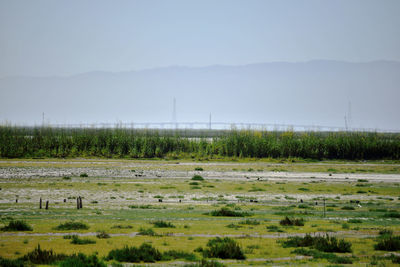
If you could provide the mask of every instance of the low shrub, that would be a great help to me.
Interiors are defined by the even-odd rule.
[[[313,247],[317,249],[318,250],[325,252],[337,252],[339,253],[352,252],[351,246],[353,245],[349,242],[342,239],[339,240],[335,237],[331,237],[327,235],[324,237],[316,237],[314,238]]]
[[[212,211],[210,214],[212,216],[216,216],[233,217],[241,217],[250,216],[253,214],[246,212],[235,211],[225,207],[220,208],[222,209]]]
[[[0,266],[3,267],[23,267],[25,266],[23,261],[20,259],[7,259],[0,257]]]
[[[228,228],[232,228],[238,230],[236,229],[242,228],[242,226],[235,224],[232,223],[225,226]]]
[[[379,235],[382,236],[391,236],[393,233],[394,232],[390,229],[383,229],[379,231]]]
[[[247,220],[241,221],[240,220],[239,224],[246,225],[260,225],[260,222],[256,220],[248,219]]]
[[[351,206],[344,206],[340,209],[345,210],[355,210],[355,208]]]
[[[110,228],[113,229],[131,229],[134,228],[130,225],[114,225]]]
[[[202,171],[205,170],[201,167],[197,167],[196,166],[195,171]]]
[[[54,228],[56,230],[85,230],[89,229],[89,226],[86,224],[82,222],[78,222],[70,221],[61,224]]]
[[[71,240],[71,244],[83,245],[88,244],[95,244],[96,242],[96,241],[91,239],[85,238],[80,238],[76,235],[74,235]]]
[[[364,222],[360,219],[349,219],[348,222],[351,223],[361,223]]]
[[[338,256],[333,253],[322,252],[317,250],[312,249],[298,248],[294,250],[291,253],[307,256],[311,256],[315,259],[325,259],[329,261],[330,263],[341,264],[350,264],[353,262],[352,257],[342,257]]]
[[[279,227],[275,225],[271,225],[266,227],[268,230],[268,232],[285,232],[279,228]]]
[[[138,234],[139,235],[145,235],[152,236],[156,236],[156,234],[152,228],[147,228],[149,229],[144,228],[140,228]]]
[[[378,241],[378,243],[374,245],[375,250],[392,251],[396,251],[400,250],[400,236],[387,235],[383,235]]]
[[[246,258],[241,248],[236,242],[236,241],[228,237],[223,238],[217,237],[217,238],[209,240],[207,244],[208,248],[203,250],[203,256],[206,257],[211,258],[232,259],[236,259],[241,260]]]
[[[162,228],[175,228],[175,225],[171,224],[173,223],[162,221],[164,220],[158,220],[151,223],[155,226],[153,227]]]
[[[192,180],[199,181],[204,181],[204,178],[202,176],[198,175],[194,175],[192,178]]]
[[[38,244],[38,245],[33,251],[29,252],[21,258],[25,261],[28,261],[34,264],[51,264],[64,259],[67,257],[65,254],[58,254],[54,252],[52,251],[54,250],[43,250],[40,248],[40,244]]]
[[[107,257],[107,260],[114,260],[122,262],[154,262],[162,260],[162,254],[156,249],[151,245],[147,243],[143,243],[139,248],[134,246],[130,247],[126,246],[121,249],[115,249],[110,251]]]
[[[316,236],[312,237],[311,235],[307,234],[303,237],[299,237],[297,236],[293,237],[289,237],[286,241],[282,242],[282,247],[312,247],[320,251],[327,252],[334,252],[343,253],[352,251],[351,247],[352,245],[351,243],[342,239],[339,240],[335,237],[330,237],[328,234],[324,237],[320,236]]]
[[[290,218],[286,216],[285,218],[280,221],[280,225],[285,226],[304,226],[304,219],[302,218]]]
[[[64,260],[59,263],[59,267],[106,267],[107,265],[95,255],[87,256],[81,253],[77,254],[75,254],[70,256]]]
[[[32,231],[33,229],[29,224],[22,220],[11,220],[7,225],[0,229],[3,231]]]
[[[97,238],[101,239],[105,239],[110,238],[110,235],[104,231],[101,231],[97,233],[96,236]]]
[[[382,217],[387,218],[400,218],[400,213],[396,211],[392,211],[384,214],[383,215]]]
[[[178,259],[183,259],[189,261],[196,261],[197,259],[196,255],[194,253],[190,253],[182,251],[172,250],[168,250],[170,251],[164,251],[166,252],[162,253],[162,260],[164,261],[168,261]]]
[[[311,235],[307,234],[303,237],[296,236],[290,237],[288,237],[287,240],[286,240],[282,242],[282,246],[285,248],[290,247],[309,247],[313,245],[314,239]]]
[[[81,172],[80,177],[88,177],[88,174],[86,173],[82,173]]]

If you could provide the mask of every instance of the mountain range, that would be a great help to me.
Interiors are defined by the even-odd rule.
[[[400,129],[400,62],[390,61],[378,61],[358,63],[324,60],[316,60],[305,62],[275,62],[233,66],[216,65],[204,67],[194,67],[174,66],[136,71],[118,72],[96,71],[69,76],[37,77],[16,76],[0,78],[0,120],[21,124],[41,124],[43,111],[47,121],[52,123],[131,122],[148,122],[163,121],[167,122],[172,120],[173,98],[176,98],[176,112],[178,121],[207,121],[211,112],[213,121],[230,122],[247,122],[344,126],[346,120],[350,127],[361,127],[381,129]]]

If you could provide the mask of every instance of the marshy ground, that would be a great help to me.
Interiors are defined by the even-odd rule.
[[[64,160],[13,160],[0,160],[0,214],[3,225],[12,220],[24,220],[33,227],[33,231],[0,231],[0,256],[6,258],[17,258],[33,250],[39,243],[42,248],[69,254],[79,252],[90,254],[96,252],[101,257],[106,256],[110,250],[128,245],[140,246],[143,242],[148,242],[161,251],[174,249],[192,252],[200,247],[204,247],[210,238],[228,236],[234,238],[242,247],[247,260],[218,260],[231,266],[264,265],[277,265],[316,266],[330,264],[325,258],[319,259],[293,253],[294,247],[282,247],[282,241],[291,236],[316,235],[329,234],[352,243],[352,253],[341,253],[347,257],[352,257],[354,266],[365,266],[375,264],[396,265],[387,257],[390,252],[374,249],[379,231],[383,229],[392,230],[394,235],[398,235],[400,228],[400,164],[396,162],[344,162],[338,161],[316,162],[269,161],[265,160],[219,161],[114,160],[88,159]],[[58,225],[72,220],[88,224],[89,230],[55,230]],[[248,213],[247,217],[212,216],[212,211],[224,208],[234,211]],[[304,218],[304,226],[282,226],[279,222],[287,216],[291,218]],[[94,240],[93,244],[72,244],[66,235],[76,235]],[[153,265],[184,265],[184,260],[156,263]],[[174,227],[158,227],[154,223],[157,219],[171,223]],[[111,238],[97,238],[96,234],[105,231]],[[82,197],[83,208],[78,210],[76,199]],[[205,180],[191,180],[194,175],[200,175]],[[39,198],[43,199],[43,208],[39,209]],[[45,201],[49,201],[49,210],[44,209]],[[144,231],[151,228],[153,233]],[[195,252],[200,259],[202,254]]]

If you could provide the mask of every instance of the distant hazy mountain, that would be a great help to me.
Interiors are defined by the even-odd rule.
[[[66,77],[9,77],[0,79],[0,121],[7,120],[18,123],[40,123],[44,112],[47,119],[53,123],[78,122],[114,122],[171,121],[173,97],[177,100],[177,121],[207,121],[210,112],[214,121],[301,124],[311,124],[344,126],[344,115],[349,112],[349,102],[351,102],[351,126],[387,129],[400,129],[400,62],[378,61],[363,63],[353,63],[321,60],[296,63],[278,62],[253,64],[241,66],[169,67],[129,72],[92,72]]]

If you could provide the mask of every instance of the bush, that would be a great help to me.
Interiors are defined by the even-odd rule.
[[[328,253],[315,250],[312,249],[298,248],[294,250],[290,253],[293,253],[306,256],[311,256],[315,259],[327,259],[330,263],[345,264],[351,264],[352,262],[352,258],[350,257],[342,257],[338,256],[333,253]]]
[[[283,220],[280,221],[280,225],[285,226],[304,226],[304,219],[302,218],[294,218],[290,219],[290,218],[286,216]]]
[[[203,256],[206,257],[211,258],[232,259],[236,259],[241,260],[246,258],[241,248],[236,242],[236,241],[228,237],[223,238],[217,237],[217,238],[209,240],[207,244],[208,249],[204,249],[203,252]]]
[[[327,235],[324,237],[316,237],[314,238],[313,247],[317,249],[318,250],[325,252],[337,252],[339,253],[352,252],[351,246],[353,245],[349,242],[344,240],[345,239],[341,239],[338,241],[336,237],[331,237]]]
[[[115,229],[131,229],[134,228],[130,225],[114,225],[110,228]]]
[[[38,246],[32,251],[28,253],[22,258],[24,261],[28,261],[34,264],[51,264],[57,261],[64,260],[67,256],[64,254],[58,254],[54,252],[52,251],[54,250],[43,250],[41,249],[39,243]]]
[[[191,180],[200,181],[204,181],[204,178],[202,176],[198,175],[194,175]]]
[[[348,222],[351,223],[361,223],[364,222],[360,219],[349,219]]]
[[[156,234],[152,228],[144,229],[146,228],[140,228],[138,234],[139,235],[145,235],[152,236],[156,236]]]
[[[213,216],[217,216],[232,217],[241,217],[250,216],[253,214],[246,212],[235,211],[225,207],[223,207],[219,210],[215,210],[210,213],[212,217]]]
[[[320,251],[327,252],[334,252],[343,253],[352,251],[351,247],[351,243],[346,241],[342,239],[338,241],[336,237],[331,237],[327,235],[325,237],[317,236],[313,237],[307,233],[304,237],[300,237],[296,236],[294,237],[290,237],[285,241],[283,242],[282,247],[312,247]]]
[[[197,260],[197,258],[195,254],[182,251],[172,250],[168,250],[170,251],[165,251],[162,255],[162,260],[164,261],[168,261],[178,259],[184,259],[188,261],[193,261]]]
[[[344,206],[340,209],[345,210],[355,210],[355,208],[351,206]]]
[[[240,221],[239,224],[248,225],[259,225],[260,223],[260,222],[256,220],[246,219],[248,220]]]
[[[33,229],[31,226],[24,221],[22,220],[11,220],[8,225],[4,226],[4,227],[0,229],[3,231],[32,231]]]
[[[394,232],[390,229],[383,229],[379,231],[379,235],[382,236],[391,236],[393,233]]]
[[[393,251],[397,251],[400,250],[400,236],[384,235],[378,242],[378,243],[374,245],[375,250]]]
[[[107,257],[107,260],[116,260],[122,262],[154,262],[162,260],[162,254],[156,249],[151,245],[147,243],[143,243],[140,247],[130,247],[126,246],[121,249],[115,249],[110,251]]]
[[[89,226],[86,224],[82,222],[78,222],[70,221],[71,222],[66,222],[61,224],[54,228],[56,230],[85,230],[89,229]]]
[[[105,239],[110,238],[110,235],[104,231],[101,231],[97,233],[96,237],[100,239]]]
[[[161,220],[157,220],[159,221],[155,221],[151,223],[155,226],[153,227],[162,228],[175,228],[175,225],[171,224],[173,223],[163,221]]]
[[[80,177],[88,177],[88,174],[86,173],[82,173],[81,172]]]
[[[309,247],[313,245],[314,239],[311,235],[307,234],[303,237],[296,236],[292,237],[288,237],[287,240],[282,243],[282,245],[284,248],[291,247]]]
[[[202,171],[205,170],[201,167],[197,167],[196,166],[195,171]]]
[[[70,256],[61,262],[60,262],[59,266],[62,267],[105,267],[107,266],[103,261],[99,260],[97,256],[95,255],[87,256],[81,253],[77,254],[75,254]]]
[[[86,238],[80,238],[76,235],[72,236],[71,244],[83,245],[88,244],[95,244],[96,242],[97,241]]]
[[[24,262],[20,259],[7,259],[0,257],[0,266],[3,267],[24,267]]]
[[[395,211],[393,211],[391,212],[386,213],[381,217],[390,218],[400,218],[400,213]]]

